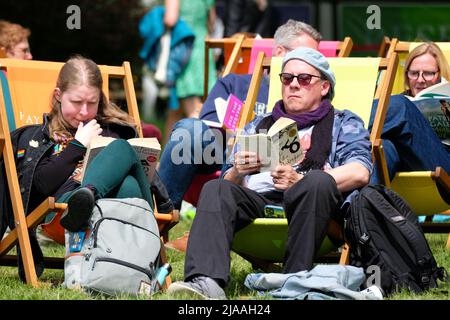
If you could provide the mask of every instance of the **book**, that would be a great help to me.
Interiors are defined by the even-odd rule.
[[[133,138],[127,140],[134,148],[140,160],[142,166],[150,184],[154,174],[161,149],[161,146],[156,138]],[[92,139],[87,149],[83,162],[81,177],[82,182],[86,170],[92,161],[98,154],[102,150],[116,138],[99,136]]]
[[[206,124],[211,127],[222,128],[231,130],[235,131],[241,117],[243,109],[243,102],[234,95],[230,94],[227,100],[222,99],[224,98],[219,97],[214,100],[217,115],[219,122],[208,120],[201,120]]]
[[[450,82],[443,81],[427,88],[421,91],[414,97],[407,96],[417,107],[428,121],[433,129],[446,147],[450,149]]]
[[[304,153],[300,144],[296,122],[290,118],[280,117],[270,128],[267,133],[261,133],[250,135],[242,135],[238,134],[236,137],[237,150],[242,151],[256,152],[262,165],[260,172],[272,171],[278,164],[284,164],[295,165],[301,162],[304,157]]]

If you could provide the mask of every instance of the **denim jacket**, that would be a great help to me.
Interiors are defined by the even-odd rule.
[[[353,162],[358,162],[368,169],[371,174],[373,167],[371,151],[371,143],[369,139],[369,134],[368,130],[364,128],[364,122],[360,117],[348,110],[335,110],[334,115],[334,120],[332,134],[332,144],[330,153],[327,161],[333,169],[334,168]],[[245,126],[241,134],[248,135],[256,133],[256,127],[262,119],[270,115],[270,113],[257,117]],[[236,151],[236,145],[222,170],[222,176],[231,168],[234,161],[234,155]]]

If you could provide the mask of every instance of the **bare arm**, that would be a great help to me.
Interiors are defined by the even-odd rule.
[[[179,0],[165,0],[165,7],[164,24],[167,28],[171,28],[175,25],[178,20],[179,16]]]
[[[341,192],[349,191],[365,185],[369,182],[369,171],[361,164],[357,162],[353,162],[329,170],[325,170],[325,172],[331,175],[336,182],[338,190]],[[303,175],[298,173],[289,165],[278,165],[271,174],[276,189],[285,190],[303,178]]]

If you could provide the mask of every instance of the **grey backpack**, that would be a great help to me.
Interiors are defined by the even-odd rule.
[[[127,198],[123,199],[98,199],[90,220],[90,226],[88,230],[73,233],[66,231],[66,253],[64,270],[65,274],[64,285],[69,288],[86,290],[110,295],[127,294],[135,295],[140,294],[151,294],[158,290],[155,278],[155,273],[159,265],[161,243],[157,224],[153,212],[147,201],[137,198]]]

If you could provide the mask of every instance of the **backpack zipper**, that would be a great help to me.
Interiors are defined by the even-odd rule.
[[[157,235],[153,232],[149,230],[135,224],[122,220],[115,218],[111,218],[107,217],[109,218],[102,218],[98,220],[95,224],[93,232],[94,243],[93,246],[95,249],[97,246],[97,236],[100,225],[103,221],[108,220],[117,221],[121,223],[130,225],[134,227],[145,231],[153,235],[157,238],[159,239],[159,236]]]
[[[107,258],[101,257],[103,258],[97,258],[95,259],[91,269],[93,271],[97,262],[107,262],[116,264],[124,266],[138,271],[147,275],[150,280],[152,280],[154,272],[151,271],[153,270],[148,270],[137,265],[131,263],[116,259],[112,258]],[[152,267],[151,263],[149,267]]]

